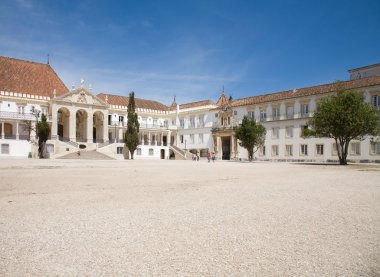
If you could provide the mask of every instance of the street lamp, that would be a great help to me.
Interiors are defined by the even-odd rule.
[[[187,142],[185,138],[185,154],[186,152],[186,142]]]

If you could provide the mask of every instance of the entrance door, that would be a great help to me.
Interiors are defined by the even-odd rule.
[[[163,146],[167,146],[167,136],[163,136]]]
[[[165,159],[165,150],[163,149],[161,149],[161,159]]]
[[[96,127],[93,127],[93,142],[96,143]]]
[[[62,138],[63,138],[63,127],[65,127],[61,124],[58,124],[58,136]]]
[[[227,137],[222,137],[222,160],[230,160],[230,155],[231,141],[231,137],[229,136]]]

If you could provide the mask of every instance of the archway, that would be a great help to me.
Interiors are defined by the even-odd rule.
[[[96,111],[93,115],[93,132],[92,134],[93,142],[101,143],[105,141],[103,141],[104,123],[104,115],[102,112],[98,111]]]
[[[86,111],[82,109],[81,109],[76,112],[76,141],[79,142],[87,142],[87,119],[88,115]]]
[[[165,149],[161,149],[160,152],[160,157],[161,159],[165,159]]]
[[[4,123],[4,136],[7,140],[7,138],[12,138],[13,134],[13,127],[11,123]]]
[[[175,154],[170,148],[169,153],[169,159],[174,160],[175,160],[176,156],[175,158]]]
[[[70,136],[69,132],[70,128],[70,113],[68,109],[63,107],[58,110],[58,114],[57,119],[58,117],[57,126],[57,133],[59,140],[66,141],[68,141]]]

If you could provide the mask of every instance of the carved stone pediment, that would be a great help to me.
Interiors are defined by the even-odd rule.
[[[57,102],[85,104],[91,105],[102,106],[106,107],[108,105],[101,100],[101,99],[94,95],[88,90],[85,88],[79,88],[63,95],[53,99],[53,102]]]

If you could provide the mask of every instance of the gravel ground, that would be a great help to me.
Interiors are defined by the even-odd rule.
[[[233,276],[380,276],[380,166],[337,166],[276,163],[199,162],[185,161],[113,161],[31,160],[0,159],[0,276]]]

